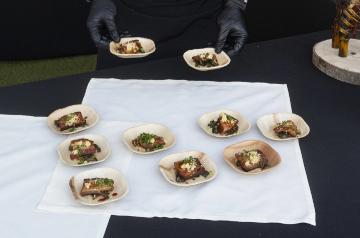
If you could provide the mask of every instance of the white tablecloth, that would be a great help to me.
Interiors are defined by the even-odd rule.
[[[0,115],[0,172],[1,176],[0,183],[0,237],[5,238],[33,237],[42,238],[77,238],[81,237],[94,238],[98,238],[103,237],[110,215],[89,215],[57,214],[45,212],[39,212],[36,207],[42,196],[50,179],[57,161],[56,146],[64,137],[56,135],[47,128],[46,118],[39,118],[23,116],[14,116]]]
[[[197,219],[257,222],[276,222],[290,224],[303,222],[315,225],[315,211],[303,163],[298,141],[277,142],[269,141],[262,136],[255,125],[256,119],[263,114],[278,112],[291,112],[291,106],[286,85],[280,85],[257,83],[223,83],[209,82],[124,80],[108,79],[93,79],[89,84],[83,102],[95,108],[101,116],[102,123],[93,129],[114,140],[113,136],[121,137],[120,128],[126,125],[121,123],[114,127],[117,134],[110,134],[108,123],[117,124],[109,121],[155,122],[162,123],[170,127],[177,137],[177,144],[168,151],[146,156],[133,155],[129,164],[124,169],[116,164],[116,159],[122,155],[116,155],[108,161],[107,165],[120,169],[124,172],[130,187],[129,193],[123,200],[101,207],[85,207],[70,199],[65,202],[60,194],[68,193],[58,181],[67,180],[69,175],[67,167],[58,164],[45,196],[40,205],[43,210],[95,213],[148,217],[171,217]],[[169,154],[187,150],[199,150],[205,152],[214,160],[218,167],[218,177],[209,183],[193,187],[183,188],[176,187],[166,182],[160,173],[158,164],[160,159]],[[282,156],[282,163],[272,171],[254,176],[249,176],[236,173],[223,161],[222,154],[226,146],[246,139],[261,139],[271,144]],[[253,124],[250,132],[240,136],[227,139],[212,138],[203,132],[197,124],[197,119],[202,113],[216,110],[226,108],[241,112]]]

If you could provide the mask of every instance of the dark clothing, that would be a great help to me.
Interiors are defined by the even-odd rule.
[[[222,0],[135,0],[115,0],[120,1],[127,6],[132,9],[136,9],[135,11],[149,16],[158,17],[166,17],[168,18],[181,17],[198,16],[207,12],[212,12],[219,9],[222,4]]]
[[[134,63],[152,59],[182,55],[187,49],[202,48],[215,43],[218,31],[216,20],[217,15],[222,8],[222,0],[184,0],[180,1],[170,0],[157,0],[153,1],[147,0],[136,1],[130,0],[116,0],[117,11],[116,23],[119,31],[128,30],[131,35],[145,37],[154,40],[157,48],[155,53],[144,59],[114,59],[117,65]],[[106,68],[101,63],[104,59],[98,59],[98,68]],[[115,57],[108,53],[109,57]]]

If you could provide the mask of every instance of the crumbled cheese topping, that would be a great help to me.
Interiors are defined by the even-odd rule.
[[[150,144],[156,143],[155,142],[155,138],[151,138],[149,142],[150,142]]]
[[[214,54],[210,53],[203,53],[199,55],[201,59],[204,59],[202,60],[207,59],[212,59]]]
[[[185,169],[190,172],[192,171],[196,168],[196,164],[194,163],[184,163],[181,165],[181,169]]]
[[[78,120],[79,122],[79,118],[78,115],[75,114],[71,116],[70,117],[69,119],[65,121],[65,125],[67,126],[71,126],[77,122]]]
[[[130,52],[134,50],[132,49],[136,49],[137,46],[134,42],[130,42],[126,44],[126,51]]]
[[[220,115],[221,118],[221,122],[227,122],[227,117],[225,113],[223,111]]]
[[[261,155],[256,151],[249,151],[248,154],[250,163],[253,164],[254,164],[258,163],[261,159]]]

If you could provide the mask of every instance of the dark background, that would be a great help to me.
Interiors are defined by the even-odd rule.
[[[96,53],[96,48],[93,46],[86,28],[86,20],[91,4],[83,0],[2,0],[0,4],[0,60],[25,59],[36,59],[75,55]],[[332,0],[304,0],[298,1],[286,0],[249,0],[247,11],[247,21],[250,37],[249,41],[253,42],[266,40],[322,30],[329,29],[335,12],[335,7]]]

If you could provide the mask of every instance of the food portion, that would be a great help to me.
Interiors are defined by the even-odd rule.
[[[191,156],[182,160],[174,163],[174,166],[176,174],[176,181],[179,182],[183,182],[190,179],[194,179],[200,176],[207,177],[210,173],[203,167],[198,158],[195,158]]]
[[[196,67],[212,67],[217,66],[219,65],[218,60],[215,54],[211,53],[203,53],[192,57],[193,62],[194,60],[195,66]]]
[[[98,199],[99,202],[104,201],[110,198],[110,196],[115,196],[118,194],[116,193],[112,193],[114,189],[114,181],[113,179],[105,178],[99,178],[95,177],[97,178],[88,178],[83,180],[83,184],[80,193],[81,196],[90,196],[94,199],[92,200]]]
[[[82,127],[86,125],[86,117],[83,117],[82,113],[80,112],[75,112],[63,116],[57,120],[54,121],[54,123],[59,130],[62,131],[70,129],[68,130],[70,131],[75,131],[76,129],[77,128]]]
[[[140,148],[147,152],[149,152],[157,150],[164,148],[165,144],[166,144],[163,137],[158,136],[154,134],[146,133],[142,132],[138,137],[133,140],[132,141],[133,146]]]
[[[300,131],[297,127],[295,123],[291,120],[286,120],[279,123],[277,123],[275,127],[273,129],[275,133],[279,138],[284,139],[292,137],[298,137],[296,136],[300,135]]]
[[[214,120],[210,121],[208,125],[212,130],[212,133],[216,134],[225,135],[230,135],[234,134],[238,132],[238,123],[239,121],[235,118],[225,113],[221,113],[216,121]]]
[[[123,43],[117,44],[116,47],[115,51],[120,54],[134,54],[145,53],[145,51],[141,44],[139,40],[133,40]]]
[[[77,162],[80,165],[86,163],[93,162],[98,160],[96,157],[96,153],[101,152],[101,148],[91,140],[85,139],[81,139],[71,140],[69,147],[70,155],[70,159]]]
[[[235,162],[236,166],[247,172],[251,171],[255,169],[263,169],[267,166],[268,162],[263,152],[260,150],[254,149],[256,150],[244,150],[240,153],[236,153],[235,156]]]

